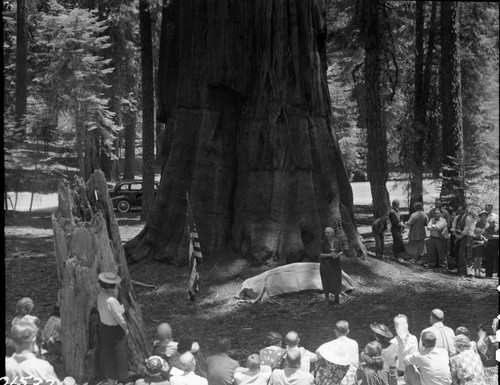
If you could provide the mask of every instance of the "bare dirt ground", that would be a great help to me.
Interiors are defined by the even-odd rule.
[[[497,278],[491,279],[459,278],[406,263],[402,264],[391,258],[380,260],[369,257],[367,261],[342,260],[343,269],[356,282],[356,290],[342,298],[340,306],[325,306],[322,293],[310,292],[275,297],[265,302],[253,304],[239,300],[236,296],[244,280],[265,271],[271,266],[249,267],[244,260],[228,254],[215,261],[206,261],[200,266],[201,290],[194,305],[187,300],[188,269],[158,263],[151,259],[129,266],[132,279],[157,286],[155,290],[135,285],[135,295],[142,308],[147,335],[153,340],[159,322],[169,322],[174,330],[174,339],[184,336],[198,337],[202,348],[208,354],[212,353],[217,336],[229,336],[233,342],[233,356],[243,365],[248,355],[265,346],[265,334],[272,329],[282,334],[294,329],[299,333],[302,345],[313,351],[321,344],[333,338],[333,324],[341,318],[350,322],[351,337],[358,341],[360,348],[372,340],[369,323],[382,322],[393,328],[392,318],[400,312],[408,316],[411,332],[418,336],[421,330],[428,326],[429,311],[439,306],[446,313],[445,323],[454,329],[461,325],[468,327],[475,339],[480,323],[491,321],[498,313]],[[34,312],[44,324],[49,317],[53,305],[56,301],[59,286],[54,258],[50,213],[27,214],[7,212],[5,218],[5,257],[6,311],[5,325],[7,330],[14,315],[15,302],[24,295],[33,298],[36,306]],[[118,215],[122,241],[126,242],[142,229],[144,222],[139,222],[139,212]],[[370,233],[368,214],[358,207],[356,211],[359,228],[368,248],[373,250],[373,240]],[[497,384],[496,368],[487,369],[488,384]],[[386,253],[391,253],[391,245],[387,244]]]

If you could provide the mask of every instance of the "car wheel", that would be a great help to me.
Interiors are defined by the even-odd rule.
[[[124,200],[120,200],[117,204],[116,206],[118,211],[122,213],[125,213],[130,211],[130,204],[128,201]]]

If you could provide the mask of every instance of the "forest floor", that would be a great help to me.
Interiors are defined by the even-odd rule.
[[[446,313],[445,323],[454,329],[461,325],[466,326],[474,339],[481,323],[490,322],[498,313],[497,279],[460,278],[407,263],[400,263],[391,256],[391,236],[387,235],[386,253],[390,257],[382,260],[368,257],[366,261],[342,259],[343,270],[355,281],[356,288],[336,306],[326,306],[320,292],[308,292],[284,295],[254,304],[238,299],[237,295],[244,280],[265,271],[271,266],[251,267],[244,260],[231,255],[221,256],[218,260],[202,264],[199,269],[201,288],[194,304],[187,300],[188,269],[159,263],[150,259],[128,266],[133,280],[155,285],[156,289],[134,286],[136,299],[142,305],[143,319],[148,337],[153,340],[158,323],[167,322],[172,326],[175,340],[185,336],[196,337],[207,354],[212,353],[218,336],[229,336],[233,343],[233,357],[244,365],[247,356],[265,346],[265,337],[268,331],[275,330],[283,335],[291,329],[299,333],[302,345],[313,352],[320,344],[334,338],[333,325],[340,318],[350,322],[350,337],[358,341],[360,348],[373,339],[368,324],[381,321],[393,329],[393,317],[400,313],[408,315],[411,332],[418,336],[421,330],[428,326],[430,310],[439,307]],[[8,211],[5,216],[6,331],[14,315],[15,301],[24,296],[30,296],[35,302],[34,314],[45,324],[56,301],[59,284],[56,273],[50,212],[22,213]],[[139,220],[139,212],[117,215],[123,243],[137,234],[145,224]],[[375,249],[371,234],[369,210],[364,205],[355,209],[359,229],[369,250]],[[487,372],[488,384],[498,384],[496,368],[488,368]]]

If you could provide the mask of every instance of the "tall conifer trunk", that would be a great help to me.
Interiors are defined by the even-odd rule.
[[[448,204],[455,207],[465,203],[465,197],[463,175],[463,160],[464,156],[463,143],[462,116],[461,81],[460,66],[459,35],[459,2],[441,1],[441,89],[443,157],[441,199]]]
[[[367,160],[367,170],[370,183],[374,214],[375,218],[381,217],[389,211],[389,195],[386,186],[388,178],[387,151],[387,139],[386,126],[382,114],[381,85],[381,73],[380,54],[382,47],[381,27],[379,17],[379,9],[382,3],[378,0],[361,0],[361,15],[360,24],[365,53],[364,65],[366,122],[368,147]]]
[[[26,113],[27,99],[28,65],[27,61],[28,49],[28,42],[26,18],[26,4],[25,0],[17,0],[17,16],[16,53],[16,74],[15,109],[15,115],[17,128],[19,129]],[[22,134],[24,137],[24,128]]]
[[[160,259],[182,262],[187,260],[187,252],[183,244],[186,205],[185,194],[189,190],[202,250],[209,259],[230,246],[239,254],[256,263],[272,258],[282,263],[317,259],[324,226],[337,226],[350,255],[362,256],[366,251],[355,228],[351,190],[334,132],[326,73],[325,40],[326,36],[325,5],[323,1],[275,0],[242,1],[236,6],[230,1],[172,0],[164,9],[160,58],[159,90],[160,98],[160,120],[166,123],[168,155],[162,176],[160,191],[144,230],[125,247],[129,257],[136,261],[150,255]]]

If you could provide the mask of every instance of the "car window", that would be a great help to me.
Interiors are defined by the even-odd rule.
[[[125,185],[118,186],[117,191],[125,191],[129,189],[129,185],[127,184],[123,184]]]
[[[142,190],[142,184],[140,183],[133,183],[135,184],[130,184],[130,190],[133,191],[138,191]]]

